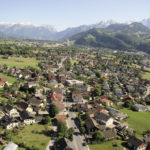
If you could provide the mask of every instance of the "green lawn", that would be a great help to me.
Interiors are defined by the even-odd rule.
[[[15,78],[8,76],[2,73],[0,73],[0,78],[7,78],[9,83],[13,83],[17,81]]]
[[[130,117],[126,120],[131,128],[135,129],[137,134],[140,135],[144,132],[142,131],[150,130],[150,113],[148,112],[137,112],[126,109],[121,109],[123,110],[119,110],[124,113],[125,113]]]
[[[149,72],[145,72],[142,76],[143,80],[144,79],[150,80],[150,73]]]
[[[44,150],[46,147],[50,139],[51,138],[47,136],[42,133],[43,130],[45,130],[45,127],[43,125],[35,124],[34,125],[26,126],[25,127],[22,131],[21,129],[17,136],[12,137],[12,141],[15,142],[20,143],[24,142],[26,145],[31,147],[34,146],[40,149],[40,150]],[[23,149],[18,149],[21,150],[25,150]]]
[[[3,65],[5,64],[10,67],[15,67],[13,66],[18,67],[26,67],[30,66],[34,68],[38,68],[38,66],[37,66],[39,61],[37,60],[35,59],[37,58],[31,58],[17,57],[11,57],[7,59],[2,59],[2,56],[0,56],[0,64]]]
[[[1,144],[0,146],[0,150],[2,150],[3,146]]]
[[[123,141],[117,140],[112,140],[112,141],[108,141],[101,144],[95,144],[89,145],[90,150],[116,150],[116,148],[112,146],[112,144],[113,142],[117,142],[117,144],[120,148],[120,150],[123,150],[123,147],[121,143],[123,143]]]
[[[71,59],[70,60],[70,61],[72,65],[73,66],[75,65],[73,64],[78,64],[78,61]]]

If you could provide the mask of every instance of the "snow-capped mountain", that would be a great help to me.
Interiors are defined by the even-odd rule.
[[[68,28],[62,31],[58,32],[53,26],[49,25],[37,25],[30,23],[14,23],[0,22],[0,30],[1,34],[5,35],[9,37],[21,38],[26,39],[31,39],[48,40],[56,40],[65,39],[70,37],[76,34],[87,31],[94,28],[105,28],[113,24],[119,24],[121,23],[111,20],[107,20],[109,21],[102,21],[96,24],[88,25],[83,25],[76,27]],[[146,19],[141,21],[144,25],[150,27],[150,19]],[[124,24],[130,24],[134,21],[127,21],[129,22],[125,22]]]
[[[2,32],[9,37],[21,38],[36,39],[47,40],[45,39],[53,40],[53,37],[56,35],[54,34],[58,32],[56,30],[53,26],[47,25],[36,25],[29,23],[10,23],[0,22],[0,32]]]
[[[143,19],[141,22],[141,23],[150,28],[150,18],[146,19]]]

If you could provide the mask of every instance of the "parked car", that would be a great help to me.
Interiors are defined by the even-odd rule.
[[[88,144],[85,142],[84,141],[82,145],[85,146]]]

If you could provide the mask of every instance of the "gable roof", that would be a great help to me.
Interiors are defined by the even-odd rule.
[[[100,112],[96,112],[95,115],[96,118],[106,122],[107,121],[108,121],[111,117],[104,113]]]
[[[31,105],[35,105],[39,106],[42,102],[36,98],[34,97],[30,99],[29,98],[29,102]]]
[[[25,102],[21,102],[17,104],[17,106],[24,110],[26,110],[28,108],[28,104]]]
[[[114,138],[116,135],[114,131],[112,130],[106,130],[102,131],[105,138],[108,139]]]
[[[91,118],[87,118],[85,121],[85,124],[88,129],[91,129],[97,127],[95,128],[100,128],[98,127],[99,125],[95,119]]]
[[[10,111],[14,108],[9,104],[8,103],[5,107],[6,112],[7,111]]]
[[[143,141],[141,139],[137,138],[134,136],[133,136],[128,140],[128,144],[130,144],[136,148],[140,146],[142,143],[143,145]]]
[[[29,119],[33,119],[33,116],[30,115],[29,112],[25,111],[24,111],[20,112],[21,121],[22,120]]]

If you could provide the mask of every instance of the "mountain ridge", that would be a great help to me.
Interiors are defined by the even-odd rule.
[[[120,25],[121,24],[127,25],[133,22],[133,21],[122,23],[117,22],[112,20],[107,20],[109,21],[100,21],[99,23],[88,25],[83,25],[76,27],[71,27],[66,29],[62,31],[57,31],[55,27],[50,25],[40,25],[29,23],[16,23],[0,22],[0,32],[9,37],[21,38],[26,39],[30,39],[49,40],[58,40],[70,38],[72,36],[79,33],[87,31],[94,28],[105,28],[109,26],[109,25],[116,24]],[[140,22],[149,27],[150,27],[150,19],[144,19]]]

